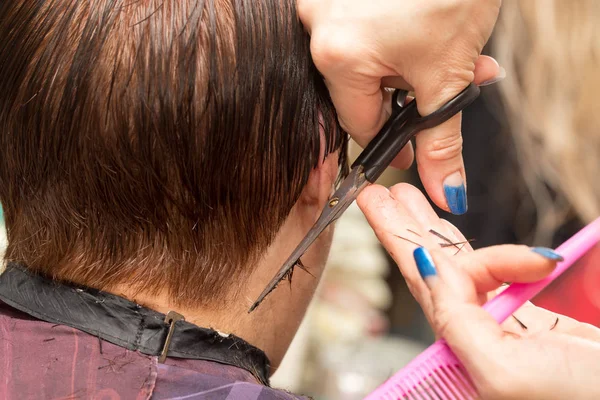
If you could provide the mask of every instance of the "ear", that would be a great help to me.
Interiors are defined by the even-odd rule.
[[[316,168],[311,171],[308,181],[301,194],[299,202],[306,205],[317,206],[320,211],[333,193],[335,184],[339,170],[339,150],[329,154],[325,159],[324,156],[326,144],[325,135],[321,124],[320,133],[320,147],[319,162]]]

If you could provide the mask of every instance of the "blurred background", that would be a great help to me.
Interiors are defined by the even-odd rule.
[[[497,27],[484,53],[495,57],[506,70],[508,78],[497,84],[483,88],[481,97],[463,113],[464,158],[466,166],[469,210],[465,216],[456,217],[437,209],[440,216],[457,226],[476,248],[503,243],[516,243],[555,247],[600,213],[600,181],[595,175],[600,163],[600,112],[597,96],[600,90],[600,0],[505,0]],[[330,261],[319,291],[282,365],[273,378],[273,386],[309,395],[318,400],[361,399],[433,342],[434,337],[418,305],[411,296],[399,271],[381,247],[357,207],[352,206],[338,222]],[[596,248],[536,299],[534,303],[600,327],[600,248]],[[389,186],[404,181],[422,187],[414,167],[408,171],[388,170],[379,183]],[[0,221],[0,253],[5,241],[5,232]],[[361,150],[354,145],[351,151],[354,158]]]

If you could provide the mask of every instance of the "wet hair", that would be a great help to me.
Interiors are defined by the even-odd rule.
[[[29,269],[60,280],[105,290],[121,283],[152,294],[166,289],[176,305],[209,305],[239,287],[272,241],[307,183],[310,171],[318,165],[320,156],[342,148],[341,166],[345,165],[346,134],[341,130],[325,85],[310,57],[310,41],[297,16],[294,1],[264,0],[13,0],[0,2],[0,201],[4,207],[8,241],[5,260],[23,263]],[[321,149],[321,132],[325,132],[325,149]]]

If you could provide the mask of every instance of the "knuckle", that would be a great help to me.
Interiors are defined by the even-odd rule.
[[[438,301],[433,302],[436,303],[435,313],[432,319],[433,327],[435,331],[439,336],[444,338],[451,337],[452,331],[452,324],[461,319],[460,314],[455,310],[448,308],[445,304]]]
[[[404,182],[394,184],[389,190],[394,197],[394,198],[399,199],[405,198],[407,195],[411,196],[418,195],[422,195],[421,191],[412,185]]]
[[[296,0],[296,12],[306,30],[310,33],[315,26],[328,22],[328,14],[325,10],[329,10],[331,0]]]
[[[457,95],[469,85],[475,78],[474,69],[474,62],[469,62],[465,63],[465,59],[472,58],[465,56],[459,56],[455,53],[460,53],[459,49],[447,49],[448,54],[441,57],[442,61],[432,60],[428,67],[419,72],[416,77],[415,87],[418,98],[423,97],[430,100],[424,103],[418,104],[419,110],[424,116],[435,111]]]
[[[463,147],[463,139],[461,133],[455,134],[440,138],[434,138],[424,145],[424,152],[423,157],[430,161],[445,161],[453,159],[461,155]]]
[[[307,23],[310,19],[315,1],[313,0],[298,0],[296,6],[297,12],[299,17],[303,22],[306,26]]]
[[[318,32],[314,32],[311,38],[311,51],[314,63],[321,72],[348,67],[348,63],[353,63],[357,58],[357,52],[356,41],[353,37],[353,34],[342,28],[335,26],[321,27]]]

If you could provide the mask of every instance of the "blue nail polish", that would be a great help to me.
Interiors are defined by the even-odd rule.
[[[435,276],[437,273],[434,264],[433,260],[429,252],[424,247],[420,247],[414,250],[413,254],[417,267],[422,278],[424,279],[430,276]]]
[[[468,207],[467,200],[466,189],[463,183],[463,185],[456,186],[444,185],[444,191],[447,203],[451,213],[457,215],[461,215],[467,212]]]
[[[549,248],[541,247],[535,247],[530,250],[548,259],[555,261],[564,261],[564,258],[553,250]]]

